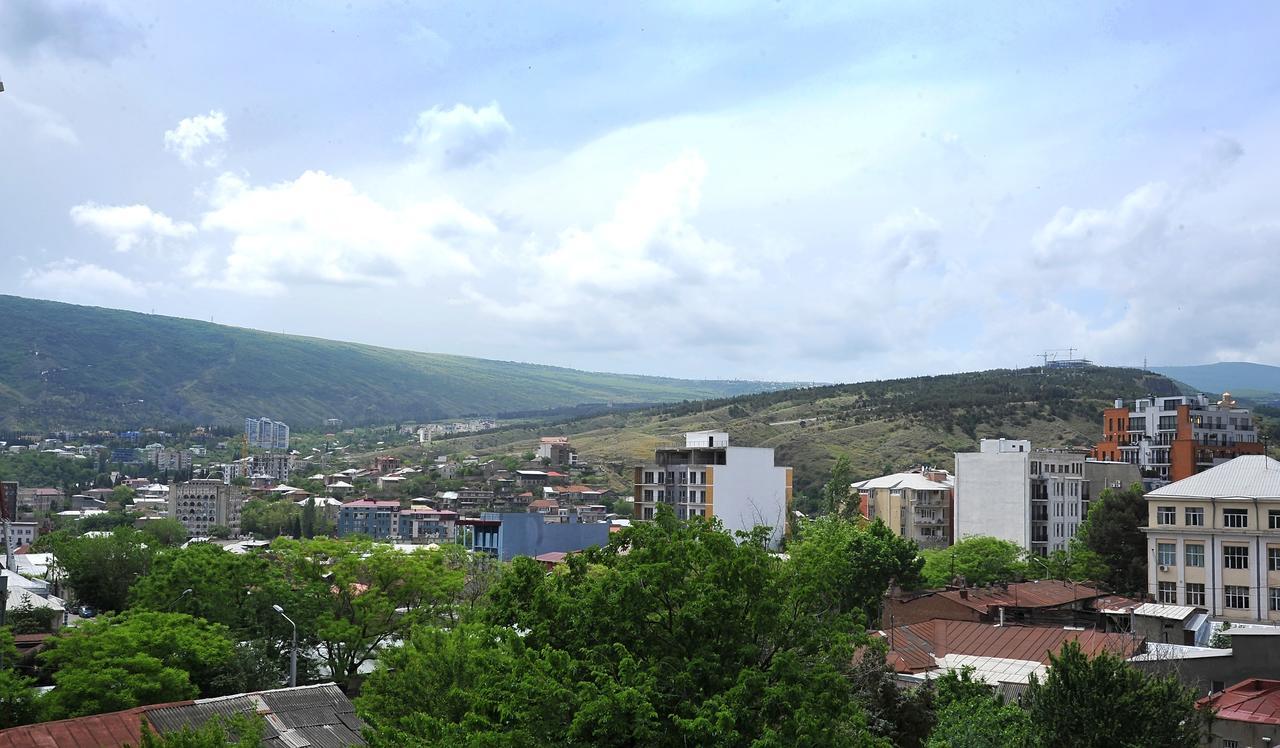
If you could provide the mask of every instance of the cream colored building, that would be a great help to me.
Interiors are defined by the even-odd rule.
[[[1148,510],[1147,540],[1149,593],[1157,602],[1205,607],[1212,616],[1235,621],[1280,621],[1280,461],[1261,455],[1244,455],[1192,476],[1156,489],[1146,495]]]
[[[851,486],[858,500],[860,513],[869,519],[880,519],[899,536],[915,540],[922,548],[945,547],[953,543],[953,476],[945,470],[924,467],[914,470],[856,482]]]

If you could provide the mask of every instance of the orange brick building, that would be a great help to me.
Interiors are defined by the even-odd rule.
[[[1149,481],[1158,484],[1184,479],[1239,455],[1264,453],[1250,409],[1239,407],[1229,393],[1224,393],[1222,399],[1212,403],[1206,395],[1164,397],[1139,399],[1130,407],[1120,400],[1103,412],[1103,436],[1091,452],[1094,459],[1126,462],[1137,465]]]

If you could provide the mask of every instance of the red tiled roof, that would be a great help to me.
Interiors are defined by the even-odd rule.
[[[1128,634],[1112,634],[1095,631],[1049,627],[1009,625],[999,626],[983,623],[935,619],[930,621],[896,627],[878,634],[890,642],[889,663],[900,672],[913,672],[935,668],[934,658],[950,654],[1000,658],[1048,663],[1050,654],[1056,654],[1067,641],[1077,641],[1086,655],[1093,656],[1105,650],[1122,657],[1133,656],[1141,642]]]
[[[534,557],[534,560],[540,562],[554,564],[563,562],[564,560],[569,554],[565,552],[555,551],[544,553]]]
[[[1216,709],[1215,719],[1221,719],[1245,722],[1280,725],[1280,680],[1254,679],[1244,680],[1228,688],[1221,693],[1203,698],[1198,702],[1198,706]]]
[[[540,499],[530,502],[528,506],[530,509],[551,508],[558,508],[559,504],[555,499]]]

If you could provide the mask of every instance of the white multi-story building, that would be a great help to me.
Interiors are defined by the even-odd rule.
[[[210,529],[220,525],[230,528],[234,536],[240,533],[241,510],[244,499],[240,487],[228,485],[217,479],[197,479],[171,486],[169,493],[169,516],[180,521],[192,537],[206,537]]]
[[[1011,541],[1030,551],[1044,555],[1056,550],[1064,550],[1087,513],[1089,494],[1085,469],[1086,457],[1083,452],[1061,450],[1033,449],[1028,440],[982,439],[978,453],[956,453],[955,500],[956,539],[977,535],[987,535]]]
[[[1145,497],[1148,507],[1147,540],[1149,593],[1159,603],[1205,607],[1212,616],[1238,621],[1265,621],[1280,624],[1280,462],[1264,455],[1243,455],[1195,475],[1150,491]]]
[[[222,465],[224,482],[229,482],[241,478],[253,480],[273,481],[275,483],[285,483],[294,469],[294,456],[286,454],[257,454],[228,463]]]
[[[792,468],[775,465],[774,449],[729,446],[728,433],[716,431],[699,431],[685,434],[685,447],[657,449],[653,462],[635,467],[634,482],[635,519],[652,520],[660,503],[670,505],[679,519],[697,516],[718,518],[728,532],[750,530],[758,525],[771,527],[770,545],[777,546],[785,535],[792,498]]]

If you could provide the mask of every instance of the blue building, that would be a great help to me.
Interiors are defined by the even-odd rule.
[[[583,550],[592,546],[605,546],[608,542],[610,526],[606,523],[580,524],[575,516],[570,516],[569,521],[561,523],[546,523],[542,513],[483,513],[479,519],[469,518],[458,520],[459,534],[468,549],[491,554],[504,561],[520,556],[534,557],[550,552],[569,552]]]
[[[375,539],[389,539],[395,537],[399,529],[400,501],[383,501],[363,499],[346,503],[338,510],[337,531],[339,537],[355,534],[363,534]]]

